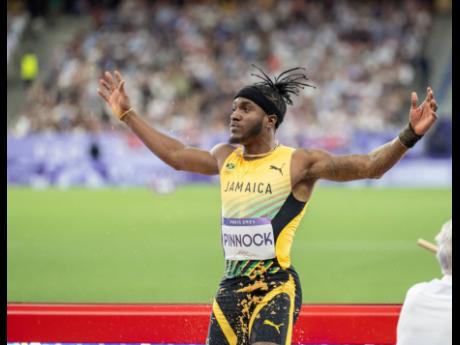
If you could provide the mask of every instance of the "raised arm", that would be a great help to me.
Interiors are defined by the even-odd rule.
[[[229,145],[221,145],[217,146],[210,152],[195,148],[189,147],[177,140],[160,132],[146,123],[135,111],[131,106],[130,101],[124,89],[125,82],[119,72],[115,71],[113,77],[111,73],[105,72],[103,78],[99,80],[99,85],[98,94],[107,102],[115,116],[129,126],[132,130],[152,152],[167,164],[177,170],[182,170],[210,175],[218,174],[219,170],[219,163],[234,149]]]
[[[301,179],[312,181],[319,179],[326,179],[336,181],[348,181],[367,178],[379,178],[399,161],[403,156],[407,150],[411,147],[424,135],[437,119],[436,113],[437,105],[431,88],[428,88],[425,100],[417,107],[418,98],[415,92],[412,92],[411,99],[411,108],[409,114],[409,123],[397,138],[379,147],[370,153],[363,155],[353,155],[335,156],[320,150],[298,150],[295,154],[295,162],[301,175]]]

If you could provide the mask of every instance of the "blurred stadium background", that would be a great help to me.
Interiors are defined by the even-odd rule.
[[[452,18],[451,1],[438,0],[370,1],[146,1],[51,0],[47,1],[7,1],[7,137],[8,229],[7,298],[9,302],[177,302],[210,303],[224,268],[219,230],[220,205],[217,179],[174,171],[156,158],[123,125],[117,122],[97,95],[97,81],[104,70],[119,69],[126,79],[126,88],[137,110],[158,128],[191,144],[205,149],[227,139],[227,126],[233,92],[251,80],[251,62],[264,67],[272,74],[294,66],[304,66],[316,90],[307,90],[294,101],[278,134],[282,144],[325,149],[336,154],[366,153],[397,135],[407,120],[411,90],[416,90],[421,101],[428,85],[433,87],[439,106],[437,125],[383,179],[342,184],[322,182],[316,190],[293,247],[293,261],[303,284],[304,303],[401,303],[408,288],[416,282],[441,276],[434,256],[417,248],[415,242],[419,236],[431,241],[443,223],[451,217],[452,153]]]

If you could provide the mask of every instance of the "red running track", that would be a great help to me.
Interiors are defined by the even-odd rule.
[[[204,344],[211,310],[211,305],[158,304],[152,305],[100,304],[30,304],[10,303],[7,307],[7,342],[38,342],[121,343],[161,343]],[[293,336],[293,344],[368,344],[393,345],[396,341],[396,327],[402,305],[303,305],[299,318],[295,326]]]

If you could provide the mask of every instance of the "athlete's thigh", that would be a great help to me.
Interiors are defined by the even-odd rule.
[[[213,303],[210,323],[208,332],[207,343],[209,345],[248,345],[248,317],[245,315],[241,306],[242,296],[236,289],[230,288],[220,288]]]
[[[208,334],[206,341],[206,345],[232,345],[233,341],[231,336],[229,337],[226,336],[218,321],[214,312],[215,311],[212,311],[209,325]]]
[[[253,317],[253,322],[251,323],[250,336],[250,344],[262,342],[278,344],[282,345],[289,344],[291,339],[294,320],[294,313],[295,311],[293,297],[287,293],[283,292],[276,295],[263,306]]]
[[[269,276],[269,289],[259,304],[255,309],[251,316],[249,324],[249,344],[254,345],[258,343],[270,343],[286,345],[291,345],[292,330],[300,312],[302,300],[302,291],[296,272],[282,272],[273,277]]]

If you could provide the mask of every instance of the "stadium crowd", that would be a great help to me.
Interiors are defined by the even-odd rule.
[[[23,14],[12,13],[8,13],[7,18],[7,64],[9,64],[12,56],[17,48],[27,22],[27,16]]]
[[[303,97],[297,97],[280,131],[280,138],[287,137],[286,144],[301,145],[301,138],[320,138],[327,134],[338,145],[350,137],[354,130],[393,131],[407,121],[410,92],[418,75],[426,82],[427,65],[423,50],[431,25],[430,2],[410,0],[402,1],[366,1],[355,7],[351,1],[282,1],[261,0],[252,2],[234,1],[123,1],[114,9],[93,10],[95,28],[78,34],[69,45],[55,51],[51,61],[51,72],[35,82],[29,91],[24,108],[13,128],[14,134],[21,136],[29,133],[50,131],[125,130],[110,114],[97,95],[98,79],[104,70],[119,69],[125,78],[127,89],[136,109],[159,127],[178,134],[190,144],[199,143],[202,132],[226,133],[233,93],[246,83],[255,81],[253,63],[274,74],[291,67],[302,66],[316,89],[305,88]]]

